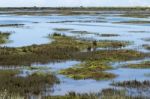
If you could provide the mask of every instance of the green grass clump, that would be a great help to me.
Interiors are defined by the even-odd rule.
[[[26,96],[28,94],[38,94],[44,91],[46,87],[51,88],[54,84],[59,82],[57,78],[52,74],[46,73],[47,74],[41,73],[33,73],[33,74],[26,77],[17,76],[18,73],[19,75],[19,71],[9,70],[0,70],[0,92],[5,91],[6,91],[8,95],[9,93],[10,95],[13,94],[11,95],[17,94],[21,96]]]
[[[100,61],[87,61],[89,62],[82,63],[77,66],[74,66],[74,67],[62,70],[61,69],[59,73],[67,76],[68,77],[75,79],[94,79],[98,80],[107,79],[111,79],[117,76],[111,73],[107,73],[103,71],[105,70],[112,69],[112,67],[107,65],[105,65],[107,64]]]

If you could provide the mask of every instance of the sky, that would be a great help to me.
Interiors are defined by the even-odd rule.
[[[86,6],[84,7],[91,6],[95,7],[106,6],[150,6],[150,0],[0,0],[0,7],[31,7],[35,6],[44,7],[71,7]]]

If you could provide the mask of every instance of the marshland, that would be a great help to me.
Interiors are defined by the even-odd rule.
[[[149,14],[150,8],[83,8],[39,8],[36,7],[32,8],[0,8],[0,98],[5,99],[149,99],[150,89],[150,40],[149,42],[150,34],[150,18]]]

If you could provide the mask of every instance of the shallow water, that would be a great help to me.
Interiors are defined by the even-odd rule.
[[[87,31],[92,33],[90,34],[86,34],[82,35],[77,33],[71,33],[71,31],[60,31],[60,33],[62,33],[66,35],[75,36],[93,39],[100,40],[113,40],[130,41],[134,43],[124,48],[125,49],[132,49],[144,52],[149,52],[149,51],[143,48],[141,45],[146,44],[150,45],[150,42],[141,39],[150,37],[150,29],[148,25],[142,24],[138,25],[134,24],[126,24],[112,23],[114,22],[140,20],[150,20],[150,18],[138,18],[122,17],[115,15],[112,14],[102,15],[103,14],[95,16],[89,15],[67,16],[59,16],[55,15],[49,16],[27,16],[5,15],[0,15],[0,24],[25,24],[25,26],[23,27],[0,27],[0,31],[13,31],[12,35],[10,37],[11,42],[6,44],[0,45],[2,46],[15,47],[26,46],[34,44],[41,44],[50,43],[51,41],[50,39],[46,38],[47,35],[52,33],[56,31],[52,30],[55,28],[67,28],[72,29],[76,31]],[[109,84],[114,81],[135,80],[135,79],[140,80],[150,80],[150,77],[143,76],[146,74],[150,73],[150,69],[135,69],[117,68],[113,69],[115,70],[111,70],[107,71],[118,75],[118,77],[114,79],[111,80],[97,81],[89,79],[90,80],[74,80],[66,77],[62,75],[57,75],[61,82],[60,84],[54,86],[54,91],[51,95],[63,95],[71,91],[80,92],[78,93],[93,92],[97,92],[105,88],[113,87]],[[67,60],[69,61],[56,63],[42,64],[31,64],[34,66],[44,66],[49,67],[49,69],[56,73],[58,70],[67,68],[79,63],[81,63],[77,61],[73,61]],[[141,59],[142,60],[137,60],[125,62],[120,62],[112,63],[112,66],[117,67],[119,67],[125,64],[132,63],[136,63],[142,61],[146,59]],[[103,37],[96,35],[95,34],[95,33],[102,34],[117,34],[120,36],[112,37]],[[33,71],[28,70],[24,69],[21,76],[32,73]],[[145,31],[143,32],[137,32],[139,31]],[[149,58],[145,60],[150,60]],[[74,22],[69,22],[69,21],[73,21]],[[135,31],[136,32],[131,32],[131,31]],[[52,92],[48,92],[46,93],[50,93]]]

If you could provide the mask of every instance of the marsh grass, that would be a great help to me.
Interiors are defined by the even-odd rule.
[[[79,57],[77,58],[84,61],[84,63],[82,63],[76,66],[66,69],[60,71],[59,73],[67,76],[71,78],[78,79],[94,79],[98,80],[105,79],[111,79],[115,77],[116,77],[116,75],[109,73],[105,72],[105,70],[113,69],[112,67],[108,65],[109,62],[124,61],[130,60],[142,57],[144,56],[139,52],[134,51],[130,50],[111,50],[113,51],[106,50],[108,51],[104,50],[106,51],[102,51],[90,52],[92,53],[85,52],[80,55],[81,54],[76,54],[75,58],[76,57]]]
[[[118,34],[100,34],[101,37],[113,37],[120,36]]]
[[[111,79],[117,76],[111,73],[104,72],[104,70],[112,69],[112,67],[107,65],[106,63],[99,61],[86,61],[86,62],[79,64],[76,66],[62,70],[59,71],[60,74],[66,75],[66,76],[77,80],[80,79],[93,79],[98,80]]]
[[[61,10],[59,11],[60,15],[65,15],[65,16],[69,15],[67,16],[74,15],[87,15],[92,14],[93,15],[97,13],[93,12],[89,12],[85,11],[86,12],[82,11],[74,11],[70,9],[66,9],[68,10]]]
[[[46,70],[51,69],[45,66],[39,66],[41,67],[37,66],[27,66],[23,69],[32,70]]]
[[[150,42],[150,38],[143,38],[142,40],[149,42]]]
[[[131,88],[137,88],[144,89],[142,88],[149,89],[150,87],[150,81],[148,80],[141,81],[135,80],[130,81],[116,82],[112,83],[112,85],[117,86]]]
[[[30,65],[33,63],[37,63],[36,62],[44,64],[44,63],[55,62],[59,61],[59,60],[63,61],[68,60],[76,60],[84,62],[85,63],[80,64],[80,66],[73,68],[69,68],[65,70],[60,71],[60,73],[72,78],[77,79],[94,79],[98,80],[105,79],[111,79],[117,76],[113,74],[105,72],[105,70],[112,69],[112,67],[105,64],[110,62],[117,61],[122,61],[140,58],[147,56],[143,53],[131,50],[110,50],[90,51],[82,52],[82,51],[90,46],[93,48],[99,47],[116,46],[122,46],[120,42],[117,43],[113,42],[104,42],[84,40],[59,34],[55,33],[53,35],[49,35],[50,38],[54,39],[53,43],[40,45],[35,45],[23,47],[14,48],[2,47],[0,49],[0,56],[1,62],[0,60],[0,65],[5,66],[26,66],[31,67],[28,69],[37,69],[39,68],[34,68]],[[120,43],[119,44],[119,45],[116,44]]]
[[[146,56],[146,54],[139,52],[131,50],[107,50],[93,51],[81,52],[84,50],[89,48],[108,47],[121,47],[126,45],[126,43],[118,42],[117,43],[112,41],[110,42],[93,41],[78,39],[73,37],[69,37],[64,35],[56,34],[52,34],[54,35],[50,35],[50,38],[55,40],[50,44],[34,45],[22,47],[12,48],[14,47],[0,47],[0,60],[1,58],[0,65],[3,66],[31,66],[32,63],[36,63],[36,62],[44,64],[46,63],[58,61],[71,60],[79,60],[79,61],[100,59],[105,60],[115,60],[115,57],[118,62],[118,60],[122,60],[126,58],[127,60],[131,59],[135,59],[142,58]]]
[[[23,24],[0,24],[0,27],[23,27],[25,25]]]
[[[129,31],[127,32],[134,33],[147,33],[149,31]],[[144,40],[143,38],[142,40]]]
[[[3,44],[8,42],[10,34],[10,32],[1,32],[0,30],[0,44]]]
[[[123,17],[127,17],[140,18],[146,18],[150,16],[149,14],[144,14],[132,13],[126,13],[119,16]]]
[[[81,94],[73,92],[69,92],[69,93],[63,96],[51,96],[43,97],[43,99],[148,99],[148,97],[138,96],[133,96],[127,95],[125,90],[121,90],[110,88],[106,89],[103,89],[102,92],[94,93],[85,93]]]
[[[120,22],[115,22],[113,23],[117,23],[130,24],[150,24],[150,21],[122,21]]]
[[[82,34],[94,34],[92,32],[84,31],[78,31],[75,30],[71,31],[71,33]]]
[[[146,44],[142,46],[144,47],[144,48],[148,50],[150,50],[150,45]]]
[[[64,96],[51,96],[43,97],[43,99],[98,99],[98,95],[93,93],[89,94],[88,93],[82,94],[77,93],[73,92],[70,92]]]
[[[146,69],[150,68],[150,61],[146,61],[139,63],[135,64],[131,64],[123,66],[123,67],[134,68],[140,69],[143,68],[148,68]]]
[[[46,90],[46,87],[51,88],[55,83],[59,83],[59,80],[52,74],[51,73],[37,72],[27,76],[27,77],[16,76],[21,72],[17,70],[0,70],[0,90],[1,92],[6,91],[7,93],[8,94],[13,95],[17,94],[21,96],[26,96],[28,94],[38,94]]]

